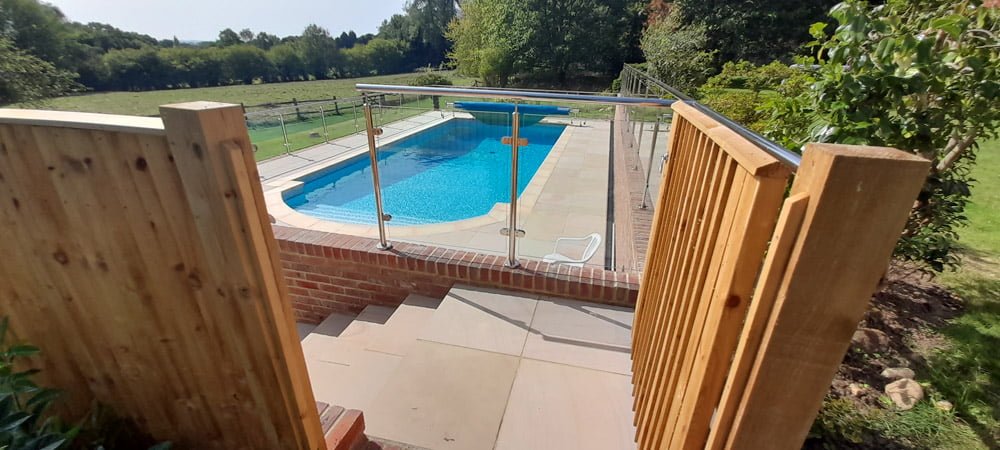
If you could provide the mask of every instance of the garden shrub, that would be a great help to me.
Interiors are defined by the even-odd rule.
[[[836,6],[830,11],[838,26],[828,37],[823,22],[813,25],[815,56],[802,62],[813,71],[809,88],[797,96],[778,96],[765,134],[795,149],[807,142],[829,142],[893,147],[914,153],[932,161],[932,169],[915,204],[894,255],[937,272],[958,264],[955,248],[959,230],[966,220],[964,210],[970,195],[970,172],[979,143],[997,136],[1000,113],[1000,49],[998,22],[1000,8],[985,6],[982,1],[891,0],[874,8],[862,1],[847,1]]]

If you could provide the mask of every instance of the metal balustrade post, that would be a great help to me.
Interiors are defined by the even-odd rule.
[[[286,155],[290,153],[290,145],[286,128],[285,122],[283,118],[283,114],[279,113],[278,116],[282,132],[283,140],[283,145],[286,151]]]
[[[356,134],[359,130],[358,119],[357,110],[357,106],[358,106],[356,101],[352,101],[352,109],[354,120],[354,125],[355,132]]]
[[[329,142],[329,136],[326,119],[325,118],[325,112],[322,106],[321,105],[317,108],[319,108],[323,130],[324,136],[324,140],[325,142]]]
[[[640,120],[639,125],[639,130],[637,138],[636,153],[636,163],[635,170],[639,170],[641,163],[640,158],[641,146],[644,130],[644,122]]]
[[[642,197],[640,208],[645,209],[647,208],[646,197],[649,191],[649,187],[654,154],[661,121],[661,119],[658,115],[654,125],[653,134],[647,167],[647,172],[645,180],[645,186]]]
[[[366,102],[364,106],[364,114],[366,122],[366,127],[373,182],[374,196],[377,216],[379,237],[379,243],[376,247],[380,250],[387,250],[392,248],[392,245],[387,241],[385,225],[386,220],[391,219],[391,216],[386,215],[383,210],[378,164],[377,151],[375,139],[376,135],[380,135],[382,130],[374,126],[370,104]]]
[[[508,243],[508,260],[506,266],[512,268],[516,268],[520,266],[516,256],[516,240],[519,232],[517,224],[518,210],[518,161],[520,141],[519,130],[520,115],[515,105],[515,110],[512,114],[512,133],[510,141],[511,149],[511,191],[509,211],[509,223],[507,231]]]

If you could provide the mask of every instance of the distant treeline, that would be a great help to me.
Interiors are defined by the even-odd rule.
[[[110,25],[97,23],[84,24],[70,21],[56,7],[34,0],[0,0],[0,103],[57,95],[67,90],[146,90],[348,77],[405,72],[420,67],[441,65],[451,46],[442,32],[458,12],[455,0],[416,0],[408,4],[405,14],[398,14],[383,23],[378,34],[357,35],[354,31],[346,31],[336,37],[320,26],[309,24],[299,36],[280,37],[264,32],[222,30],[216,41],[193,44],[173,40],[158,40],[150,36],[121,30]]]

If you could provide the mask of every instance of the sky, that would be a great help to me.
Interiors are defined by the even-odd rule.
[[[353,30],[358,34],[374,33],[383,20],[401,11],[406,0],[148,0],[44,0],[60,9],[70,20],[78,22],[100,22],[110,24],[121,29],[150,35],[158,39],[171,39],[175,36],[181,40],[215,40],[219,32],[227,27],[237,31],[249,27],[253,32],[265,31],[280,37],[299,34],[309,23],[315,23],[327,29],[335,36],[344,31]]]

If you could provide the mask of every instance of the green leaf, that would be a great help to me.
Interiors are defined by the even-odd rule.
[[[15,356],[29,356],[37,354],[40,352],[40,349],[34,346],[28,345],[20,345],[11,347],[8,351],[8,354]]]
[[[809,28],[809,32],[811,36],[818,40],[823,39],[826,37],[825,31],[827,24],[823,22],[819,22],[812,24]]]
[[[162,442],[148,448],[150,449],[147,450],[170,450],[172,447],[172,443],[168,441],[164,442]]]
[[[35,406],[39,406],[43,409],[49,404],[60,396],[63,392],[53,389],[42,389],[30,398],[26,403],[26,407],[30,408]]]
[[[15,429],[23,423],[32,417],[30,414],[23,412],[18,412],[8,416],[4,418],[0,422],[0,433],[9,431]]]
[[[59,439],[40,449],[41,450],[55,450],[63,446],[67,441],[66,439]]]
[[[963,21],[963,16],[955,14],[957,15],[952,15],[934,19],[930,22],[930,26],[933,28],[942,30],[948,33],[951,37],[955,38],[959,37],[962,31],[961,25]]]

